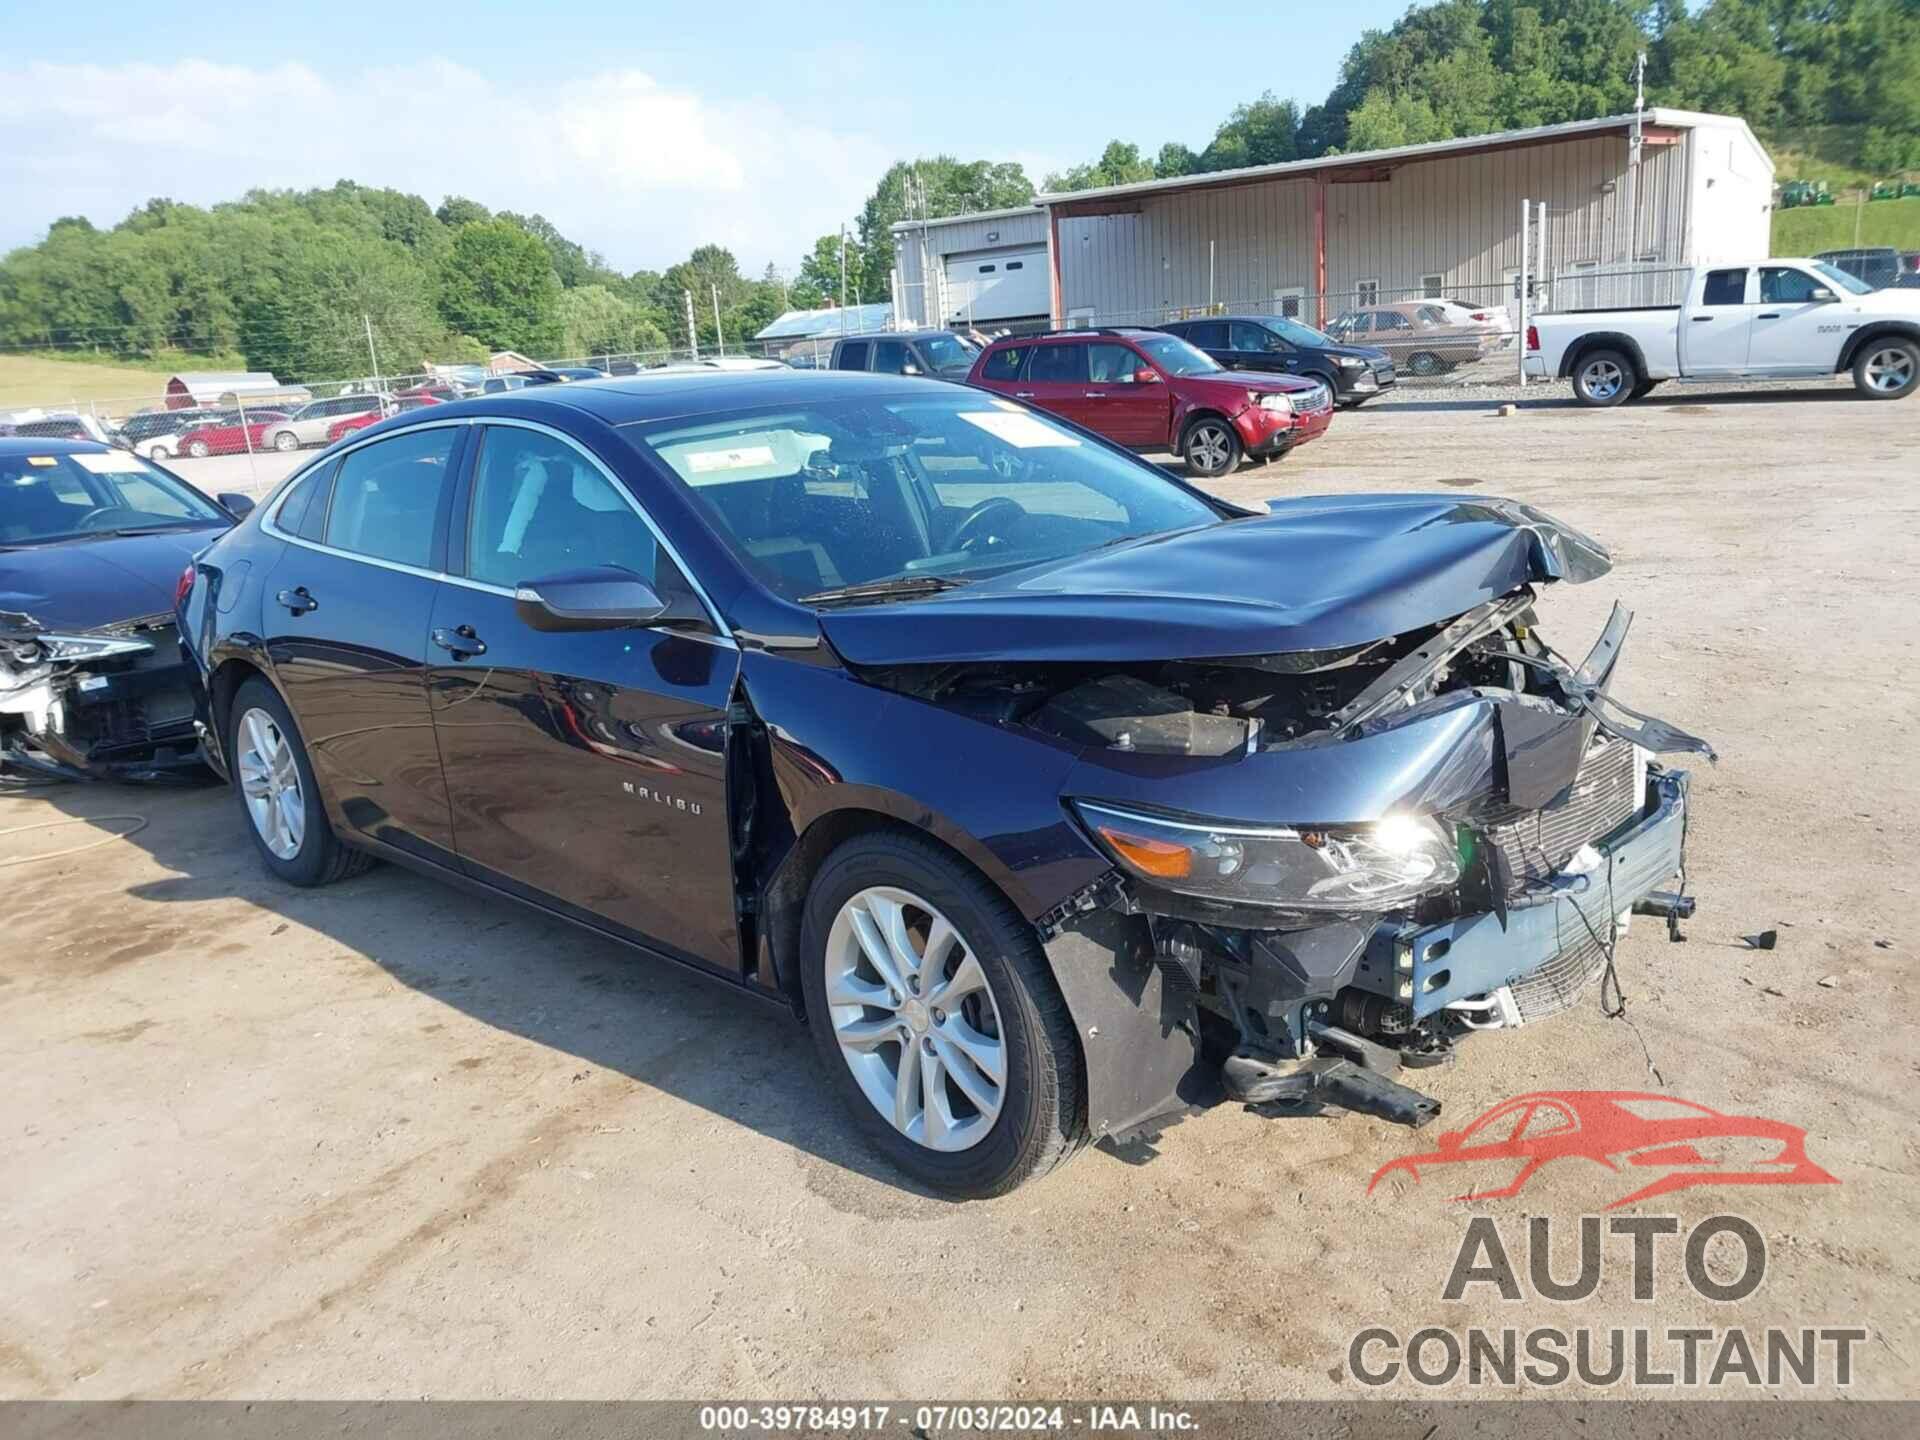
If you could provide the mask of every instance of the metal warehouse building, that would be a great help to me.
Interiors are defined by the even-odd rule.
[[[1490,306],[1518,297],[1523,264],[1522,202],[1546,206],[1544,230],[1531,224],[1524,243],[1532,302],[1657,303],[1665,286],[1647,283],[1687,265],[1768,254],[1774,164],[1743,119],[1659,108],[1617,116],[1407,147],[1040,196],[1032,207],[894,225],[898,324],[1008,326],[1154,324],[1210,311],[1292,314],[1319,324],[1354,306],[1442,296]],[[1630,296],[1612,278],[1625,271],[1639,278]]]

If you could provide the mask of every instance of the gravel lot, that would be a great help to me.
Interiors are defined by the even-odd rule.
[[[263,876],[226,792],[54,787],[0,796],[8,927],[0,954],[1,1396],[210,1397],[1275,1397],[1367,1394],[1344,1371],[1348,1338],[1367,1325],[1865,1325],[1852,1394],[1911,1398],[1920,1343],[1916,1005],[1920,566],[1920,403],[1869,405],[1831,384],[1786,392],[1672,390],[1630,409],[1595,414],[1551,401],[1500,419],[1488,394],[1407,397],[1338,419],[1326,440],[1223,487],[1233,497],[1404,488],[1510,495],[1539,504],[1612,545],[1619,568],[1599,583],[1546,596],[1542,626],[1563,648],[1582,653],[1617,596],[1638,610],[1619,694],[1718,743],[1722,763],[1697,767],[1691,876],[1701,909],[1682,946],[1642,919],[1619,948],[1631,1024],[1603,1019],[1595,997],[1549,1024],[1474,1042],[1454,1067],[1420,1076],[1456,1125],[1528,1089],[1650,1089],[1799,1125],[1838,1186],[1684,1191],[1639,1209],[1694,1220],[1727,1210],[1752,1220],[1770,1247],[1767,1279],[1747,1300],[1711,1306],[1667,1267],[1655,1302],[1633,1300],[1621,1240],[1590,1303],[1443,1301],[1441,1289],[1471,1217],[1496,1216],[1511,1242],[1527,1213],[1574,1217],[1626,1192],[1598,1166],[1543,1178],[1518,1199],[1453,1202],[1444,1179],[1365,1195],[1374,1168],[1433,1141],[1362,1117],[1276,1121],[1221,1107],[1119,1157],[1099,1151],[1004,1201],[956,1206],[904,1189],[822,1097],[806,1036],[785,1017],[567,930],[388,867],[324,892],[294,892]],[[235,488],[251,467],[245,458],[181,466],[208,489]],[[146,828],[70,858],[16,862],[124,830],[136,815]],[[1738,938],[1770,927],[1779,948],[1752,951]],[[5,834],[71,816],[85,824]]]

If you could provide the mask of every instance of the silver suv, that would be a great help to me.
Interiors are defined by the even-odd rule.
[[[376,411],[388,414],[391,402],[384,396],[366,393],[340,396],[312,401],[284,420],[271,425],[263,432],[262,445],[284,452],[311,445],[325,445],[330,427],[343,417]]]

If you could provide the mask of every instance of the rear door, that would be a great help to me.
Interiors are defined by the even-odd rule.
[[[843,341],[840,345],[833,359],[833,368],[840,370],[867,370],[869,348],[868,341]]]
[[[1091,426],[1087,395],[1089,388],[1088,345],[1084,340],[1036,343],[1027,366],[1025,380],[1013,393],[1044,409],[1073,421]]]
[[[1148,360],[1123,343],[1094,341],[1086,346],[1090,378],[1085,390],[1082,424],[1117,443],[1140,448],[1163,448],[1169,439],[1171,398],[1168,385],[1158,380],[1142,383],[1134,378],[1143,371],[1153,373]]]
[[[1833,374],[1849,328],[1833,300],[1815,300],[1816,292],[1834,293],[1827,280],[1797,266],[1773,265],[1759,267],[1758,296],[1751,328],[1746,369],[1753,374]]]
[[[303,738],[323,794],[342,827],[444,864],[454,864],[450,814],[426,698],[427,644],[451,491],[449,478],[469,427],[459,422],[420,427],[351,450],[314,482],[295,535],[270,522],[267,530],[286,543],[264,587],[265,648]]]
[[[612,564],[637,573],[664,596],[692,596],[685,574],[631,496],[602,461],[578,443],[544,426],[494,420],[476,428],[476,456],[449,543],[449,574],[433,601],[429,667],[433,730],[438,737],[461,862],[471,876],[731,975],[739,975],[726,787],[726,712],[738,665],[738,651],[716,623],[691,629],[631,628],[553,633],[533,629],[518,615],[515,588],[548,574]]]
[[[1682,320],[1679,337],[1682,375],[1689,376],[1739,375],[1746,370],[1756,307],[1750,302],[1752,274],[1748,267],[1713,269],[1704,276],[1700,298]]]

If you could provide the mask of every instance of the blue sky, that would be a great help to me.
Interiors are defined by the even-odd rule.
[[[1023,162],[1031,176],[1093,156],[1109,138],[1202,145],[1232,106],[1267,89],[1308,104],[1323,97],[1362,30],[1392,24],[1406,0],[1351,0],[1337,7],[1219,1],[1202,8],[1119,0],[1099,5],[854,3],[819,8],[753,3],[689,5],[490,3],[285,7],[92,3],[83,10],[5,2],[0,21],[0,249],[34,241],[54,217],[75,212],[108,224],[154,193],[205,204],[256,187],[312,186],[344,177],[416,191],[434,202],[454,191],[494,207],[539,212],[623,269],[669,265],[706,238],[731,246],[746,268],[792,267],[818,236],[852,215],[891,159],[938,152]]]

